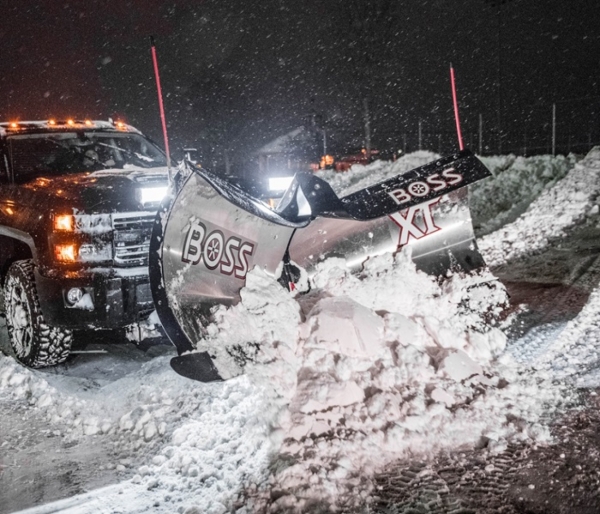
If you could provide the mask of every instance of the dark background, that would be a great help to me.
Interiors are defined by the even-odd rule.
[[[103,119],[111,117],[127,121],[162,143],[162,139],[148,35],[155,35],[173,153],[187,144],[199,147],[204,163],[219,169],[226,155],[241,162],[250,151],[312,119],[327,131],[329,152],[341,154],[364,144],[364,101],[368,102],[373,148],[415,150],[418,146],[418,128],[421,123],[421,147],[436,151],[450,151],[456,146],[448,67],[452,61],[456,71],[463,129],[467,144],[484,153],[548,151],[553,103],[556,107],[558,150],[582,148],[600,140],[598,72],[600,63],[600,11],[596,1],[532,0],[431,0],[427,1],[359,0],[264,0],[252,2],[240,0],[25,0],[18,2],[1,0],[0,45],[0,118],[6,121],[71,117]],[[479,141],[480,119],[483,139]]]

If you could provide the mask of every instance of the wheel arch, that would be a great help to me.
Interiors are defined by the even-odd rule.
[[[27,233],[8,227],[0,227],[0,280],[3,285],[7,273],[12,263],[19,260],[30,259],[36,261],[37,253],[33,238]]]

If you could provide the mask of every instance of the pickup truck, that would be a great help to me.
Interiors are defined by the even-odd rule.
[[[0,123],[0,272],[9,340],[16,358],[29,367],[42,367],[61,363],[69,356],[75,331],[116,330],[144,326],[154,311],[148,276],[148,252],[151,230],[160,202],[168,188],[168,171],[166,158],[162,150],[133,127],[121,122],[68,119]]]

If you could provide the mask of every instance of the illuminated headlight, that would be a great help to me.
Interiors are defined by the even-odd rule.
[[[285,191],[289,187],[293,180],[293,176],[291,177],[275,177],[269,178],[269,191]]]
[[[168,186],[162,186],[158,187],[151,187],[141,188],[141,204],[152,203],[157,203],[161,202],[166,195],[168,190]]]

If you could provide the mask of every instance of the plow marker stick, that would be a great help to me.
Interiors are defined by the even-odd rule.
[[[164,139],[165,148],[167,160],[167,164],[169,183],[172,179],[171,174],[171,169],[169,145],[167,131],[162,94],[159,71],[154,39],[151,35],[150,39],[152,56],[156,82],[157,87],[159,107]]]
[[[458,104],[457,97],[455,81],[455,76],[453,67],[450,64],[450,73],[452,92],[453,101],[455,118],[458,140],[459,144],[459,149],[462,151],[464,148],[461,130],[459,116]]]

